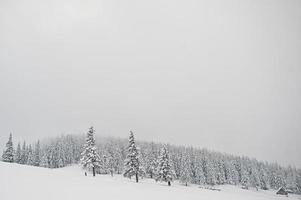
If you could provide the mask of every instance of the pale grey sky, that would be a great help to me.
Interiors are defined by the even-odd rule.
[[[301,14],[301,0],[252,0],[248,1],[216,0],[203,1],[199,0],[139,0],[134,1],[112,0],[0,0],[0,147],[2,148],[7,140],[9,132],[13,132],[15,140],[30,140],[67,133],[85,133],[90,125],[94,125],[98,134],[127,137],[130,129],[135,131],[137,139],[151,141],[151,140],[203,147],[224,152],[255,157],[260,160],[277,161],[284,165],[292,164],[301,167]]]

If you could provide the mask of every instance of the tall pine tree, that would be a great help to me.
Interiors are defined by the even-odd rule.
[[[8,142],[6,144],[6,148],[3,153],[2,158],[3,161],[6,162],[14,162],[14,152],[12,138],[12,134],[10,133]]]
[[[136,146],[133,132],[131,130],[130,132],[128,149],[128,153],[124,163],[124,171],[123,176],[126,177],[130,178],[133,176],[135,176],[136,180],[137,183],[139,179],[138,177],[140,176],[144,176],[144,171],[142,165],[141,167],[141,163],[139,155],[139,151],[137,147]]]
[[[184,184],[186,186],[188,186],[188,183],[193,181],[192,180],[191,175],[192,175],[191,170],[192,172],[191,168],[190,163],[188,156],[186,151],[182,158],[182,163],[181,161],[182,167],[181,165],[182,170],[179,178],[180,182]]]
[[[27,157],[28,159],[26,144],[24,140],[22,147],[21,154],[21,159],[20,164],[27,164]]]
[[[146,172],[150,178],[153,178],[155,176],[157,167],[157,160],[158,162],[157,155],[158,157],[157,152],[155,149],[155,147],[153,141],[150,145],[150,149],[146,152]]]
[[[21,162],[21,150],[20,143],[18,143],[16,152],[15,157],[15,162],[20,164]]]
[[[83,152],[82,151],[81,157],[82,155],[80,162],[81,160],[81,164],[85,169],[92,170],[93,176],[95,176],[96,167],[97,169],[100,165],[100,157],[97,152],[97,150],[95,144],[94,131],[93,127],[90,127],[86,137],[86,141]]]
[[[163,181],[168,183],[168,187],[169,186],[171,185],[171,182],[175,176],[175,174],[172,168],[170,159],[168,151],[166,146],[164,146],[161,150],[158,162],[158,167],[156,181]]]
[[[28,154],[27,165],[34,165],[34,153],[31,145],[29,145],[27,152],[28,150]]]
[[[34,166],[39,166],[41,161],[40,156],[41,152],[40,151],[40,142],[39,139],[36,145],[35,144],[34,159]]]

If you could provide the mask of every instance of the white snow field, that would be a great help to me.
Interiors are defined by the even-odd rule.
[[[115,200],[119,199],[126,200],[158,200],[162,199],[185,200],[223,200],[227,199],[232,200],[271,200],[275,199],[280,200],[301,199],[301,196],[291,195],[288,197],[276,195],[274,191],[266,191],[244,190],[234,186],[227,185],[218,187],[222,191],[214,191],[200,188],[196,185],[187,187],[177,183],[172,183],[172,187],[168,187],[166,183],[157,183],[153,180],[149,179],[145,179],[138,183],[133,180],[126,179],[119,175],[112,177],[108,175],[99,175],[93,178],[90,173],[86,178],[84,172],[79,166],[74,166],[57,169],[49,169],[22,165],[11,163],[0,162],[0,200],[75,200],[104,199]]]

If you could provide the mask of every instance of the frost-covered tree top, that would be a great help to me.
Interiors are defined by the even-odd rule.
[[[3,161],[6,162],[14,162],[14,152],[12,138],[12,134],[10,133],[8,142],[6,144],[6,148],[3,153],[2,158]]]
[[[82,156],[80,161],[83,168],[86,168],[90,170],[93,168],[98,167],[100,163],[100,157],[97,152],[96,146],[95,145],[95,141],[94,132],[95,132],[93,127],[90,127],[90,128],[86,136],[86,142],[84,146],[84,149],[81,155]]]

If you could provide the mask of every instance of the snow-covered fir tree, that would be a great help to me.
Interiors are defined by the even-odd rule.
[[[22,147],[21,154],[21,159],[20,164],[27,164],[28,153],[27,155],[28,152],[27,151],[26,143],[24,140]]]
[[[185,185],[187,186],[189,185],[187,184],[192,182],[191,171],[190,165],[190,161],[188,157],[188,155],[189,154],[185,153],[182,158],[181,175],[180,173],[179,181]]]
[[[49,168],[48,157],[46,153],[44,153],[43,155],[42,153],[40,164],[41,167]]]
[[[284,172],[279,168],[281,167],[277,168],[276,173],[274,178],[275,182],[275,186],[279,188],[282,187],[286,187],[285,181],[284,178]]]
[[[149,178],[154,178],[157,172],[156,171],[158,163],[157,164],[158,158],[158,154],[155,148],[155,144],[152,142],[150,145],[150,146],[149,150],[146,150],[146,162],[145,160],[146,166],[146,174],[147,174]]]
[[[128,146],[128,150],[126,158],[124,162],[124,171],[123,176],[126,177],[130,178],[134,175],[137,183],[139,181],[139,177],[143,177],[145,173],[143,167],[142,167],[138,149],[136,146],[134,135],[132,131],[130,131],[129,142]]]
[[[297,172],[296,168],[294,168],[290,166],[289,166],[286,173],[284,174],[286,174],[285,181],[286,188],[292,190],[292,191],[296,191],[297,189]]]
[[[235,185],[239,184],[239,176],[238,172],[235,167],[235,160],[233,160],[232,158],[226,161],[225,162],[225,169],[226,183],[228,184]]]
[[[100,165],[98,169],[97,168],[97,173],[102,174],[111,174],[112,176],[112,172],[113,173],[111,168],[110,167],[111,161],[110,157],[106,156],[108,155],[103,155],[100,161]]]
[[[14,162],[14,151],[13,147],[12,134],[10,133],[8,142],[6,143],[6,147],[4,151],[3,150],[2,159],[4,162]]]
[[[268,173],[264,168],[265,167],[261,166],[259,171],[259,175],[260,187],[261,189],[266,190],[270,188]]]
[[[35,146],[34,155],[34,166],[39,166],[41,161],[40,158],[41,151],[40,153],[41,149],[40,151],[40,143],[39,139]]]
[[[21,162],[21,148],[20,143],[18,143],[16,152],[14,162],[15,160],[15,162],[20,164]]]
[[[82,155],[81,160],[81,164],[85,169],[92,170],[93,176],[95,176],[96,170],[100,165],[100,158],[97,152],[97,149],[95,143],[94,132],[95,132],[93,127],[90,127],[86,137],[86,142],[84,148],[84,149],[81,155]]]
[[[201,163],[198,163],[197,171],[196,176],[197,179],[196,180],[195,184],[202,185],[206,184],[206,178],[204,174],[203,168],[201,167]]]
[[[163,181],[168,183],[168,186],[170,186],[175,176],[175,174],[172,168],[170,159],[169,154],[169,153],[166,146],[164,146],[161,150],[160,155],[158,161],[158,165],[156,181]]]
[[[33,150],[31,145],[30,144],[27,151],[28,153],[27,165],[34,165],[35,158]]]
[[[182,173],[182,168],[183,164],[182,164],[185,151],[185,148],[183,147],[178,148],[180,149],[174,148],[169,146],[169,150],[170,154],[169,156],[171,165],[173,166],[174,175],[175,175],[174,179],[179,179]],[[161,149],[162,151],[162,148]],[[158,159],[159,161],[159,158]]]
[[[111,155],[107,157],[106,164],[107,173],[109,173],[112,177],[114,173],[114,159],[112,155]]]
[[[221,184],[220,185],[225,183],[226,181],[224,166],[224,160],[218,157],[218,160],[215,161],[215,169],[217,184]]]
[[[250,185],[250,178],[249,173],[246,166],[244,165],[242,165],[241,168],[241,183],[244,189],[248,189]]]
[[[260,185],[259,173],[257,167],[254,162],[252,162],[248,165],[250,166],[249,170],[250,182],[251,187],[253,187],[257,189],[260,188],[261,183]]]
[[[203,158],[203,169],[206,179],[206,184],[211,185],[215,185],[216,183],[216,177],[215,170],[213,162],[213,159],[209,158],[209,156],[205,154]]]

